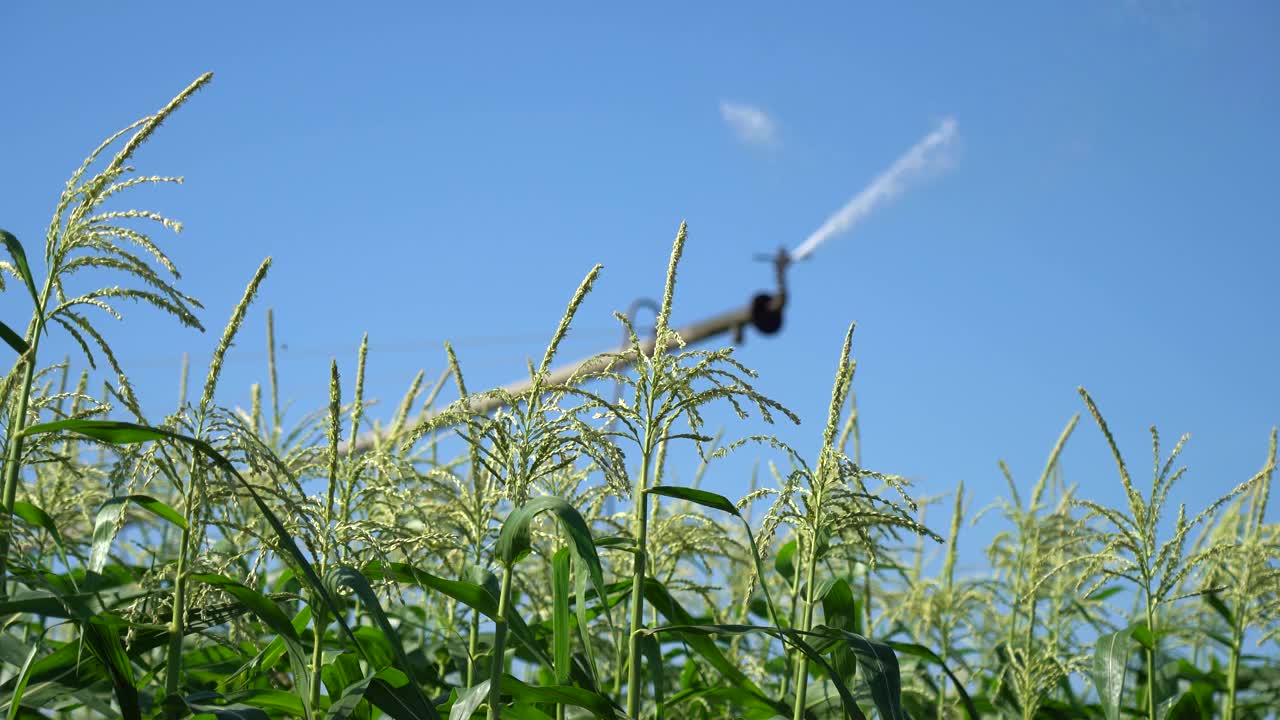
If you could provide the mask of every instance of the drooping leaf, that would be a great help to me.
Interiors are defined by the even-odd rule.
[[[586,660],[586,669],[590,676],[592,688],[598,684],[599,672],[594,653],[588,620],[586,603],[587,575],[583,570],[582,561],[574,557],[574,565],[575,615],[579,634]],[[602,604],[606,604],[605,599],[601,598]]]
[[[542,711],[536,706],[532,704],[521,703],[507,706],[503,711],[503,716],[515,720],[553,720],[552,716]]]
[[[0,602],[0,614],[6,615],[26,613],[49,618],[77,619],[81,620],[86,619],[93,613],[86,608],[86,602],[95,599],[93,594],[62,594],[45,591],[27,592]]]
[[[311,679],[308,653],[288,616],[272,601],[251,588],[220,575],[207,573],[198,573],[189,576],[189,580],[217,588],[230,595],[250,609],[285,645],[294,675],[294,683],[302,697],[309,697]],[[310,718],[310,708],[304,706],[306,717]]]
[[[730,684],[764,695],[758,686],[724,655],[720,647],[708,636],[714,633],[689,634],[682,639],[713,668],[722,674]],[[666,619],[671,626],[691,626],[697,624],[693,617],[671,594],[663,584],[652,578],[646,578],[644,590],[647,603]]]
[[[254,659],[252,665],[256,668],[267,668],[272,667],[286,654],[287,649],[282,636],[278,635],[268,642]],[[308,605],[303,605],[291,621],[294,635],[300,638],[305,630],[311,625],[312,617],[312,608]],[[362,675],[357,671],[350,680],[353,681]],[[338,690],[347,685],[340,685]],[[325,669],[331,667],[326,664]],[[324,677],[322,673],[322,681]]]
[[[39,307],[39,300],[34,281],[24,249],[18,238],[8,231],[0,229],[0,241],[2,241],[14,262],[15,267],[29,293],[35,307]]]
[[[683,689],[669,697],[667,704],[669,708],[675,708],[684,703],[699,702],[732,703],[741,708],[744,718],[755,720],[772,720],[776,718],[791,720],[791,716],[779,714],[779,707],[763,700],[755,694],[740,688],[729,686],[717,685],[710,687],[695,687]]]
[[[29,502],[19,500],[14,502],[14,514],[29,524],[43,529],[60,549],[63,548],[63,540],[54,521],[45,511]]]
[[[505,567],[511,567],[531,549],[531,522],[541,512],[551,512],[567,536],[576,555],[585,562],[594,587],[602,596],[604,591],[603,570],[589,528],[579,512],[564,499],[553,496],[540,496],[531,499],[511,513],[503,524],[496,547],[499,559]]]
[[[531,550],[531,524],[535,517],[545,511],[552,514],[567,537],[576,557],[585,565],[593,585],[600,597],[604,597],[603,569],[589,528],[579,512],[564,499],[553,496],[540,496],[531,499],[508,515],[501,529],[495,550],[501,563],[508,568],[512,568],[518,560]],[[608,612],[605,619],[609,621]]]
[[[846,578],[831,578],[832,582],[818,596],[822,605],[826,625],[835,628],[852,632],[857,632],[856,626],[859,622],[860,615],[857,601]],[[831,660],[832,665],[841,678],[851,678],[856,670],[853,654],[849,648],[843,647],[835,651]]]
[[[829,631],[839,633],[855,654],[861,672],[861,676],[870,689],[873,700],[882,718],[889,720],[902,720],[906,717],[902,709],[900,670],[896,655],[891,647],[882,642],[876,641],[854,633],[836,628],[815,628],[815,632]]]
[[[728,513],[738,519],[743,525],[750,548],[757,578],[763,579],[765,575],[760,553],[749,522],[739,512],[736,506],[727,498],[722,495],[696,488],[665,485],[659,485],[645,490],[646,493],[680,499],[713,509]],[[776,625],[782,625],[776,612],[767,583],[760,581],[760,588],[764,596],[770,619]]]
[[[246,703],[258,708],[268,711],[272,711],[289,716],[305,716],[302,699],[295,693],[265,688],[254,688],[227,693],[225,697],[228,702]]]
[[[360,665],[359,657],[353,652],[344,650],[322,666],[321,679],[331,700],[329,715],[347,713],[342,717],[354,717],[360,720],[370,720],[373,716],[371,703],[366,702],[361,705],[361,700],[366,700],[366,693],[377,674],[372,673],[366,675]],[[295,628],[299,626],[295,620]]]
[[[130,503],[147,510],[181,529],[187,529],[187,521],[170,506],[150,496],[137,494],[113,497],[104,502],[96,515],[89,565],[89,569],[94,572],[100,572],[106,563],[120,523],[120,519]]]
[[[660,485],[645,489],[646,493],[679,499],[738,516],[738,511],[735,505],[725,497],[716,493],[696,488],[665,485]]]
[[[355,568],[348,566],[337,566],[328,571],[328,578],[332,583],[350,588],[360,600],[364,610],[374,622],[393,652],[399,669],[408,676],[412,669],[398,632],[386,616],[376,595],[366,578]],[[423,693],[418,683],[410,681],[409,685],[412,689],[408,696],[413,702],[411,709],[422,717],[434,720],[438,717],[434,707]]]
[[[1154,639],[1145,621],[1141,621],[1134,624],[1128,628],[1132,640],[1137,642],[1144,650],[1154,650],[1155,646]]]
[[[1201,595],[1204,601],[1230,626],[1235,626],[1235,617],[1232,611],[1221,598],[1217,592],[1206,592]]]
[[[498,616],[498,600],[485,589],[473,583],[442,578],[403,563],[374,562],[365,567],[362,574],[371,579],[389,578],[443,594],[479,612],[492,620]],[[521,616],[513,611],[507,615],[508,630],[530,653],[537,661],[548,667],[554,667],[554,663],[543,644],[539,642]]]

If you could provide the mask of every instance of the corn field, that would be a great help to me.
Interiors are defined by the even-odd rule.
[[[172,409],[144,409],[98,320],[122,317],[124,300],[200,329],[198,299],[188,296],[158,234],[182,227],[161,213],[115,208],[124,197],[181,178],[142,174],[130,164],[135,151],[212,77],[205,74],[157,112],[111,136],[71,175],[54,208],[40,264],[28,260],[38,241],[2,233],[7,252],[0,274],[8,298],[0,331],[15,360],[3,383],[3,518],[0,531],[0,706],[9,718],[341,718],[562,720],[587,717],[668,720],[878,718],[1277,718],[1280,696],[1280,525],[1266,521],[1277,439],[1259,439],[1258,470],[1204,508],[1170,507],[1185,437],[1168,448],[1153,427],[1150,486],[1120,452],[1094,399],[1081,388],[1084,422],[1110,449],[1127,504],[1112,508],[1080,495],[1057,464],[1062,449],[1080,429],[1071,417],[1032,484],[1007,473],[1008,497],[976,511],[964,486],[927,498],[902,477],[860,464],[851,327],[830,349],[834,367],[828,414],[807,449],[703,423],[715,406],[771,424],[800,420],[753,386],[755,374],[728,349],[688,349],[669,325],[687,229],[681,225],[672,247],[651,354],[622,314],[630,346],[566,385],[548,382],[558,348],[601,269],[587,271],[520,395],[471,387],[449,346],[449,373],[432,383],[419,374],[390,418],[372,419],[363,390],[367,351],[331,366],[329,397],[297,423],[286,422],[277,389],[274,328],[266,312],[267,378],[245,411],[217,404],[224,354],[246,334],[271,263],[264,260],[228,319],[198,391]],[[1004,528],[985,552],[991,571],[974,577],[956,573],[957,541],[967,524],[994,512]],[[699,487],[727,455],[745,453],[762,463],[749,494],[732,499]],[[81,354],[51,362],[39,349],[50,332],[71,337]],[[925,509],[941,502],[947,522],[926,525]],[[90,369],[111,377],[102,392],[90,387]],[[697,467],[671,468],[687,455]]]

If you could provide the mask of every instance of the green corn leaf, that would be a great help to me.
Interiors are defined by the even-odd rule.
[[[65,594],[41,591],[24,593],[17,597],[12,597],[0,603],[0,614],[7,615],[25,613],[51,618],[74,619],[87,619],[92,613],[87,607],[86,603],[95,599],[94,594]]]
[[[897,654],[910,655],[927,661],[941,668],[952,682],[968,715],[971,720],[978,720],[981,716],[977,706],[968,693],[963,683],[934,651],[920,644],[891,641],[885,641]]]
[[[415,708],[418,702],[416,696],[421,694],[421,688],[409,688],[412,683],[405,674],[394,668],[384,668],[376,673],[364,696],[376,707],[396,720],[438,720],[439,716],[433,705],[429,705],[425,715],[422,710]]]
[[[486,679],[478,684],[462,691],[454,702],[450,710],[449,720],[468,720],[471,716],[487,698],[491,681]]]
[[[263,709],[239,702],[226,702],[226,698],[219,693],[208,691],[201,691],[183,698],[183,702],[193,715],[199,717],[210,716],[215,720],[270,720],[270,715]]]
[[[60,550],[64,548],[63,540],[53,520],[44,510],[28,502],[19,500],[14,502],[14,514],[29,524],[44,529]]]
[[[1154,650],[1154,641],[1153,637],[1144,620],[1129,627],[1128,630],[1132,639],[1138,643],[1145,650]]]
[[[127,720],[141,720],[142,716],[140,700],[131,661],[124,648],[121,638],[127,623],[110,615],[103,614],[92,617],[81,625],[81,636],[85,646],[105,670],[117,702],[121,717]]]
[[[563,686],[535,686],[529,685],[510,675],[503,674],[501,685],[503,694],[508,695],[517,703],[550,703],[568,705],[585,708],[599,718],[623,718],[624,714],[621,708],[606,697],[582,688]]]
[[[69,697],[96,709],[100,707],[98,698],[89,689],[105,680],[111,680],[111,671],[97,652],[86,652],[91,634],[108,632],[119,639],[131,631],[130,641],[124,649],[129,659],[138,659],[144,662],[147,653],[169,643],[168,627],[159,628],[149,625],[136,625],[108,612],[96,611],[87,602],[94,597],[91,593],[75,595],[36,595],[9,601],[17,611],[70,619],[80,625],[97,625],[84,630],[85,644],[79,642],[65,643],[35,661],[30,672],[31,678],[26,695],[34,703],[36,698]],[[0,634],[0,657],[15,665],[19,664],[7,642],[8,635]],[[210,626],[190,622],[186,628],[188,634],[202,632]],[[12,692],[13,678],[0,686],[0,692]],[[23,658],[29,649],[20,643]],[[112,715],[111,710],[102,710],[100,714]],[[46,603],[39,610],[33,603]],[[23,610],[16,609],[25,604],[30,608]]]
[[[1092,678],[1099,695],[1106,720],[1119,720],[1128,662],[1133,649],[1132,635],[1135,627],[1129,628],[1099,637],[1095,644],[1092,671]]]
[[[776,571],[789,581],[793,578],[795,571],[794,558],[798,549],[798,545],[797,541],[793,539],[782,545],[775,556],[774,567]]]
[[[490,619],[496,619],[498,612],[498,600],[485,589],[473,583],[442,578],[403,563],[374,562],[365,567],[362,574],[371,579],[388,578],[440,593],[478,611]],[[512,611],[507,614],[508,630],[530,653],[536,661],[547,667],[554,667],[553,659],[520,615]]]
[[[850,641],[855,653],[862,676],[870,688],[873,700],[882,718],[898,720],[904,720],[906,716],[901,706],[901,683],[900,670],[895,653],[885,644],[857,636],[852,633],[844,633],[848,636],[854,636]]]
[[[298,547],[293,537],[251,484],[244,479],[232,463],[206,442],[199,439],[152,427],[119,421],[97,420],[63,420],[30,426],[23,431],[23,436],[65,431],[74,432],[106,442],[118,444],[168,440],[187,445],[202,455],[233,479],[247,492],[270,527],[288,558],[301,573],[303,583],[322,600],[348,638],[359,647],[352,630],[341,613],[339,604],[328,590],[310,562]]]
[[[738,516],[738,510],[734,504],[722,495],[696,488],[665,485],[661,485],[649,488],[644,491],[649,494],[658,495],[683,500]]]
[[[27,679],[26,690],[22,695],[28,707],[37,707],[47,704],[50,700],[71,698],[105,717],[110,717],[115,712],[106,697],[92,688],[105,678],[105,672],[91,655],[79,652],[79,643],[67,643],[33,662],[25,674]],[[24,664],[31,650],[17,638],[3,634],[0,638],[0,653],[8,663],[16,666]],[[11,696],[22,675],[10,679],[3,686],[3,697]]]
[[[500,594],[500,580],[497,575],[484,566],[473,564],[468,564],[464,573],[464,576],[466,580],[486,590],[496,601]]]
[[[730,684],[740,687],[767,699],[761,689],[724,655],[720,647],[708,636],[714,633],[687,634],[682,638],[689,647],[696,652],[713,668],[722,674]],[[646,578],[644,592],[647,603],[665,618],[671,626],[694,626],[696,622],[692,615],[674,598],[663,584],[651,578]],[[789,712],[787,706],[779,704],[780,712]]]
[[[644,492],[683,500],[727,513],[738,519],[743,525],[751,551],[757,578],[762,580],[765,576],[762,560],[750,524],[739,512],[736,506],[724,496],[697,488],[663,485],[650,488]],[[760,581],[760,587],[764,596],[770,619],[776,626],[782,626],[777,614],[766,582]]]
[[[361,704],[364,700],[369,687],[376,678],[376,674],[371,673],[365,677],[345,685],[338,694],[330,690],[330,697],[336,697],[330,705],[325,716],[325,720],[346,720],[354,716],[368,717],[368,713],[359,714]],[[356,663],[354,655],[344,654],[352,663]],[[354,668],[358,670],[358,665]]]
[[[839,640],[853,652],[864,682],[868,687],[881,718],[888,720],[904,720],[906,716],[902,708],[900,669],[895,652],[889,645],[846,630],[821,625],[814,628],[808,635]]]
[[[576,556],[585,564],[594,587],[600,597],[604,596],[603,569],[588,527],[580,513],[562,498],[551,496],[534,497],[512,512],[504,522],[497,541],[496,550],[499,560],[505,567],[510,568],[531,550],[531,522],[541,512],[551,512],[568,538]],[[606,611],[607,622],[609,617]]]
[[[631,552],[635,552],[635,540],[629,537],[611,536],[596,538],[595,544],[598,549],[617,549]]]
[[[778,717],[784,720],[791,720],[791,716],[779,714],[778,708],[750,692],[740,688],[729,686],[715,686],[711,687],[697,687],[684,689],[670,696],[667,703],[668,708],[675,708],[682,704],[698,701],[718,704],[731,703],[744,711],[743,717],[755,720],[773,720]]]
[[[1212,717],[1214,712],[1210,708],[1208,713],[1204,712],[1207,708],[1201,707],[1195,694],[1192,690],[1188,690],[1173,701],[1166,701],[1166,705],[1160,709],[1161,717],[1165,720],[1200,720],[1206,717]]]
[[[8,699],[8,709],[6,715],[6,720],[16,720],[22,707],[21,701],[31,676],[31,669],[42,643],[38,641],[31,643],[30,650],[18,672],[15,685]],[[44,638],[42,632],[40,640]]]
[[[652,687],[655,704],[655,720],[662,720],[665,715],[664,710],[665,702],[665,669],[660,644],[656,636],[648,635],[642,637],[639,644]]]
[[[828,626],[856,633],[860,618],[859,607],[848,581],[844,578],[831,578],[832,582],[819,595],[823,608],[823,615]],[[851,648],[843,647],[836,650],[831,659],[832,666],[842,679],[852,678],[856,670],[856,666]]]
[[[442,578],[404,563],[391,563],[376,561],[364,567],[361,574],[370,579],[377,580],[390,579],[399,582],[438,592],[454,599],[492,619],[497,616],[497,599],[483,587],[471,582]]]
[[[562,548],[553,556],[552,567],[552,611],[553,653],[556,684],[563,685],[568,683],[570,672],[570,623],[569,600],[570,571],[572,558],[567,548]]]
[[[272,601],[251,588],[218,574],[197,573],[189,576],[190,580],[217,588],[230,595],[246,607],[273,632],[285,645],[293,672],[295,684],[301,697],[308,697],[311,679],[308,652],[287,615]],[[310,709],[304,707],[306,717],[310,718]]]
[[[586,593],[587,589],[587,573],[583,572],[582,561],[574,557],[574,566],[575,614],[579,634],[587,664],[586,668],[591,678],[591,687],[598,685],[599,672],[592,646],[592,641],[587,613]],[[607,609],[607,601],[602,597],[602,603]]]
[[[0,238],[13,260],[16,268],[33,301],[33,306],[39,307],[39,300],[32,273],[23,247],[19,240],[10,232],[0,229]]]
[[[286,654],[287,650],[282,636],[277,635],[258,653],[253,662],[254,668],[267,668],[272,667]],[[291,620],[291,625],[296,636],[301,637],[302,633],[311,625],[312,615],[311,606],[303,605],[296,616]],[[353,680],[361,675],[357,673]],[[341,685],[339,690],[346,685]]]
[[[696,625],[671,625],[642,630],[646,634],[674,633],[686,638],[707,637],[723,635],[763,634],[775,637],[802,653],[813,663],[826,671],[830,680],[840,697],[844,711],[853,717],[865,719],[865,715],[857,705],[855,698],[846,685],[836,674],[821,652],[806,640],[806,636],[815,636],[827,639],[814,633],[805,633],[791,629],[783,629],[772,627],[735,624],[700,624]],[[899,720],[902,715],[885,715],[882,708],[882,716],[889,720]],[[873,698],[876,691],[873,685]],[[785,711],[785,705],[779,709]]]
[[[214,449],[202,441],[165,430],[123,421],[69,419],[27,426],[21,434],[27,437],[40,434],[65,431],[73,432],[105,442],[113,444],[130,444],[142,442],[172,440],[188,444],[204,451],[207,455],[221,457]]]
[[[540,710],[535,705],[522,703],[508,706],[503,709],[503,716],[517,720],[553,720],[552,716]]]
[[[5,323],[0,322],[0,338],[20,355],[24,354],[31,348],[25,339]]]
[[[120,523],[120,519],[130,503],[147,510],[181,529],[187,529],[187,522],[181,515],[165,503],[147,495],[132,494],[110,498],[101,506],[96,516],[89,563],[89,569],[94,572],[100,572],[106,563]]]
[[[1207,592],[1201,595],[1205,603],[1209,605],[1229,626],[1235,626],[1235,617],[1232,611],[1221,598],[1217,592]]]
[[[389,644],[400,670],[408,675],[412,668],[398,633],[387,618],[375,593],[366,578],[357,569],[347,566],[336,566],[327,573],[327,578],[334,584],[350,588],[360,600],[364,608]],[[409,682],[412,691],[408,696],[413,702],[410,708],[422,718],[438,718],[434,707],[422,692],[420,684],[413,682]]]
[[[227,693],[225,698],[230,702],[242,702],[267,711],[274,711],[282,715],[296,717],[305,715],[304,705],[300,697],[295,693],[279,690],[260,688],[262,689],[251,689]]]

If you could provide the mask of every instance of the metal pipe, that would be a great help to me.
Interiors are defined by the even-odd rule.
[[[746,306],[730,310],[677,329],[677,333],[687,345],[697,344],[726,333],[732,333],[734,344],[742,343],[744,336],[744,328],[749,325],[768,336],[781,330],[783,313],[787,298],[785,272],[791,261],[785,249],[781,249],[769,260],[775,265],[776,293],[757,293]],[[622,358],[597,355],[563,365],[551,371],[543,381],[543,385],[563,385],[580,382],[614,369],[626,362]],[[474,412],[487,413],[499,408],[503,403],[498,394],[472,397],[469,408]],[[518,398],[528,393],[532,385],[530,378],[502,386],[509,396]],[[355,444],[354,451],[358,452],[370,449],[378,438],[372,433],[360,435]],[[647,356],[652,354],[656,345],[655,338],[647,338],[639,342],[640,350]],[[633,350],[628,344],[617,348],[612,352],[624,354]],[[421,422],[430,418],[436,413],[427,413],[415,422]]]

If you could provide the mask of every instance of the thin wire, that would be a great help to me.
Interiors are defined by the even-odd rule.
[[[449,340],[456,347],[498,347],[546,341],[546,334],[521,334],[463,336]],[[321,356],[330,356],[356,352],[358,344],[346,344],[292,348],[286,343],[279,343],[277,353],[282,359]],[[370,343],[370,352],[378,354],[396,354],[437,350],[443,345],[444,338],[432,338],[387,344]],[[181,363],[182,354],[138,354],[130,353],[121,357],[123,365],[127,368],[169,368]],[[575,329],[566,342],[602,339],[616,333],[613,328],[599,328]],[[234,361],[266,360],[267,351],[245,350],[234,353]],[[233,360],[229,355],[228,362]]]

